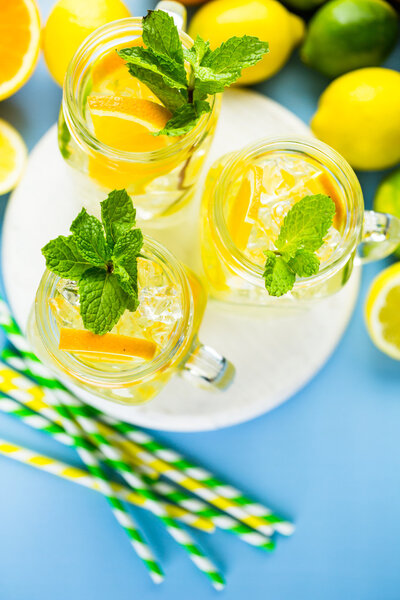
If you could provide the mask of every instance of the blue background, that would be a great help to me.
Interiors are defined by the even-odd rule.
[[[298,527],[292,538],[279,537],[276,551],[268,556],[222,531],[210,537],[203,533],[198,537],[226,574],[228,585],[220,597],[228,599],[277,600],[398,600],[400,596],[399,552],[400,548],[400,364],[381,354],[370,342],[363,321],[363,305],[369,283],[384,264],[365,267],[359,301],[349,327],[334,355],[314,380],[280,408],[249,423],[216,432],[196,434],[157,434],[158,437],[293,519]],[[104,500],[95,493],[0,456],[0,600],[110,600],[187,600],[210,600],[218,594],[153,518],[139,511],[146,533],[166,571],[166,581],[155,588]],[[61,95],[41,60],[32,79],[14,97],[0,103],[0,115],[18,127],[30,149],[57,118]],[[287,66],[273,78],[256,88],[286,106],[307,122],[315,110],[318,97],[329,81],[304,67],[295,55]],[[6,416],[0,414],[0,436],[79,465],[77,454]],[[360,176],[368,207],[381,174],[370,173]],[[135,15],[142,15],[150,3],[127,3]],[[51,0],[39,0],[43,19],[48,16]],[[399,66],[400,48],[389,59],[387,66]],[[0,199],[2,212],[8,198]]]

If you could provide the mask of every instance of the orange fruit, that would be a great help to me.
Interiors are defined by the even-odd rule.
[[[152,135],[163,128],[172,115],[163,105],[145,99],[122,96],[89,96],[88,105],[95,135],[102,142],[119,150],[131,152],[144,152],[157,150],[166,146],[169,141],[168,136],[156,136]]]
[[[156,350],[156,345],[154,342],[140,338],[136,338],[124,335],[108,333],[100,336],[86,330],[81,330],[70,328],[60,328],[60,339],[59,346],[60,350],[85,354],[91,354],[93,359],[95,354],[101,361],[101,354],[111,355],[117,357],[138,357],[146,360],[150,360],[154,357]]]
[[[34,69],[39,55],[40,41],[40,18],[37,6],[34,0],[0,0],[0,100],[9,97],[21,87],[28,80]]]

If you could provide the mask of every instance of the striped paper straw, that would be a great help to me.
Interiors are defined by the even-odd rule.
[[[199,482],[215,492],[218,496],[226,499],[242,508],[248,515],[257,517],[266,523],[273,529],[284,535],[291,535],[294,530],[293,524],[275,514],[272,510],[250,499],[237,489],[221,481],[210,472],[194,464],[175,451],[168,448],[154,439],[145,432],[128,423],[119,423],[105,414],[102,419],[113,427],[123,435],[160,459],[160,473],[165,468],[165,464],[185,474],[189,480]],[[150,462],[146,462],[147,466],[156,467]],[[125,449],[129,453],[129,445],[125,445]],[[135,449],[133,454],[140,456]],[[170,476],[168,472],[164,472],[165,475]],[[196,494],[198,489],[193,489],[193,490]]]
[[[0,454],[6,455],[20,462],[31,465],[36,468],[86,487],[95,491],[100,492],[100,488],[98,482],[91,476],[89,472],[66,463],[44,455],[38,454],[28,449],[9,442],[0,438]],[[114,482],[110,482],[114,492],[121,500],[128,502],[136,506],[147,509],[146,499],[121,484]],[[169,515],[173,518],[180,518],[184,523],[187,512],[179,507],[172,504],[163,503]],[[197,519],[201,522],[206,524],[207,530],[209,521],[206,519]],[[215,529],[211,523],[211,530]]]
[[[111,506],[114,515],[128,536],[132,546],[145,565],[153,581],[159,584],[163,579],[163,572],[152,552],[140,533],[132,517],[125,508],[122,502],[113,492],[112,488],[91,444],[86,440],[73,420],[64,415],[65,411],[63,408],[59,413],[62,426],[66,432],[73,439],[74,445],[81,459],[88,468],[93,477],[97,480],[101,491]],[[23,386],[22,392],[17,399],[33,410],[51,412],[46,405],[48,401],[53,402],[47,394],[46,403],[43,402],[44,393],[42,389],[30,382],[30,388],[26,382],[26,378],[14,372],[9,368],[1,368],[0,373],[0,388],[3,393],[15,392],[9,388],[21,385]],[[7,378],[14,374],[15,379],[11,381]]]
[[[213,563],[196,544],[191,535],[180,526],[177,522],[170,518],[159,503],[157,497],[143,481],[139,476],[132,472],[131,465],[125,461],[124,456],[121,450],[113,446],[109,439],[103,436],[96,421],[75,414],[75,418],[92,442],[97,444],[102,453],[108,458],[116,471],[118,471],[128,484],[135,489],[137,493],[144,496],[153,503],[154,512],[158,515],[165,525],[169,533],[178,544],[184,547],[192,561],[200,571],[204,573],[211,581],[212,585],[218,590],[222,590],[225,584],[224,578]]]
[[[12,416],[19,418],[26,424],[34,428],[51,435],[58,441],[65,445],[74,447],[74,440],[65,431],[60,425],[49,421],[41,415],[36,413],[25,406],[21,406],[17,401],[9,397],[5,396],[3,390],[0,393],[0,410]],[[177,507],[168,503],[164,503],[160,500],[171,517],[177,518],[186,524],[198,529],[208,532],[214,531],[215,527],[210,520],[192,513],[181,507]],[[151,508],[149,504],[143,496],[139,496],[127,488],[125,488],[126,492],[121,499],[131,501],[127,496],[132,499],[132,502],[140,506],[151,512]],[[112,466],[103,456],[94,446],[97,457]],[[3,385],[0,381],[0,391]]]

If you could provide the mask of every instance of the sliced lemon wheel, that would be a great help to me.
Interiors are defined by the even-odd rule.
[[[108,333],[104,335],[100,336],[85,330],[81,330],[70,328],[60,328],[60,339],[59,346],[60,350],[82,354],[101,360],[103,355],[119,358],[136,357],[150,360],[154,357],[156,350],[156,344],[148,340],[117,334]]]
[[[261,194],[263,189],[263,168],[257,165],[252,165],[246,173],[240,186],[239,191],[230,209],[227,226],[233,241],[240,250],[244,250],[247,246],[252,228],[257,218],[260,205]]]
[[[21,87],[28,79],[32,73],[38,59],[40,46],[40,19],[38,10],[34,0],[0,0],[0,100],[9,97]]]
[[[27,148],[20,134],[8,123],[0,118],[0,195],[7,193],[16,186],[23,172],[27,158]]]
[[[369,290],[365,307],[365,317],[368,330],[372,340],[379,349],[396,360],[400,360],[400,262],[387,268],[375,278]]]
[[[95,134],[100,141],[119,150],[131,152],[143,152],[156,150],[166,146],[169,141],[168,136],[157,136],[151,135],[164,127],[171,116],[170,112],[163,106],[147,99],[113,96],[90,96],[87,100]]]

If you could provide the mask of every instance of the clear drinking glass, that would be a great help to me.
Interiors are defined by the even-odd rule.
[[[93,89],[96,66],[116,48],[128,47],[140,43],[142,32],[142,18],[127,18],[105,25],[86,38],[72,59],[65,78],[58,128],[59,149],[66,162],[70,167],[85,206],[92,212],[98,211],[98,203],[110,190],[126,188],[129,194],[134,195],[139,220],[167,226],[171,219],[176,220],[176,213],[186,206],[190,201],[215,130],[220,104],[219,97],[211,97],[212,111],[204,115],[196,127],[186,135],[175,138],[162,149],[140,152],[131,152],[119,150],[100,141],[94,134],[87,108],[87,100]],[[162,2],[159,6],[172,14],[180,4],[173,2]],[[187,34],[180,30],[180,37],[184,46],[188,48],[194,43]],[[177,15],[182,25],[185,16]],[[129,76],[133,86],[135,79]],[[104,93],[113,95],[109,90]],[[122,90],[121,95],[127,94]]]
[[[209,389],[225,389],[230,383],[234,374],[233,366],[213,349],[200,343],[198,339],[198,332],[206,305],[207,297],[202,283],[192,272],[181,264],[159,243],[145,236],[138,271],[140,305],[135,313],[125,312],[116,327],[116,333],[157,341],[157,352],[151,360],[135,359],[114,360],[97,354],[68,352],[59,349],[60,327],[60,314],[63,327],[81,328],[78,308],[74,308],[73,284],[58,277],[48,271],[44,273],[38,289],[28,325],[28,336],[34,350],[45,364],[52,368],[62,380],[77,387],[109,400],[130,404],[142,403],[156,396],[174,374],[179,373],[196,384]],[[65,307],[65,298],[68,298],[68,312],[56,313],[60,306]]]
[[[347,162],[334,150],[322,142],[306,139],[277,139],[260,141],[237,152],[224,156],[215,163],[208,174],[202,204],[201,229],[202,260],[211,295],[217,299],[238,305],[297,306],[302,302],[318,299],[333,294],[342,288],[351,275],[355,260],[370,261],[388,256],[400,242],[400,220],[390,215],[364,210],[363,196],[357,177]],[[327,193],[336,202],[335,224],[328,233],[328,239],[321,249],[319,273],[310,277],[297,279],[292,291],[279,298],[270,296],[265,288],[263,277],[265,258],[263,250],[274,249],[273,240],[277,237],[285,215],[293,203],[305,195],[315,193]],[[241,185],[251,169],[262,169],[263,190],[257,204],[246,205],[246,188]],[[232,219],[232,206],[241,220],[239,224]],[[254,176],[248,185],[254,198]],[[246,239],[240,248],[234,239],[243,239],[243,231]],[[237,227],[242,227],[238,238]]]

